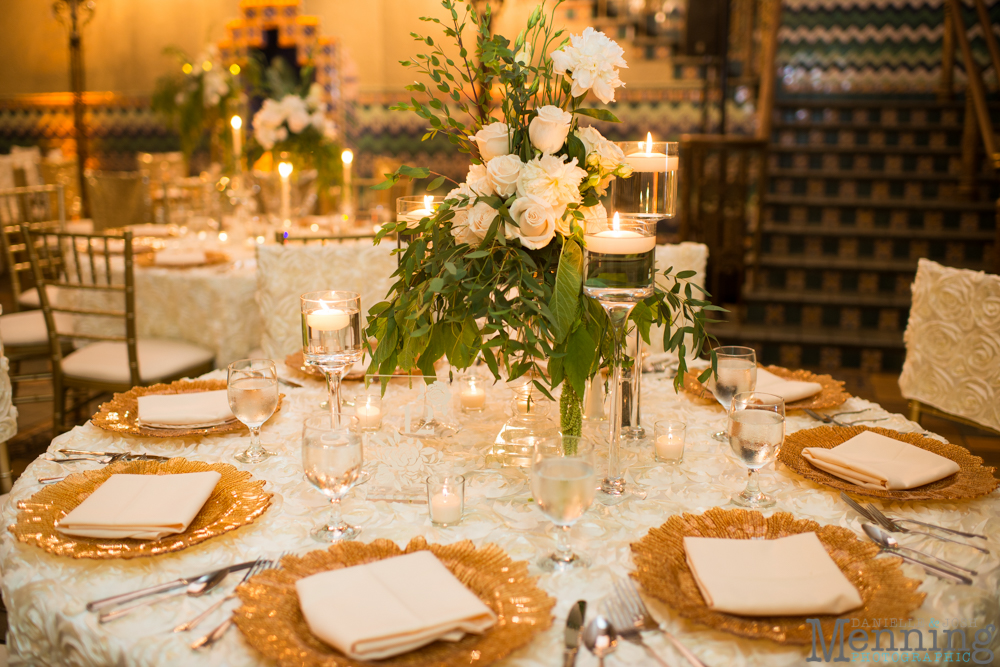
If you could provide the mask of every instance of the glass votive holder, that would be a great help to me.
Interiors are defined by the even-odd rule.
[[[382,400],[378,386],[373,386],[372,390],[367,391],[363,394],[359,394],[355,399],[355,419],[359,430],[363,432],[372,432],[377,431],[381,428],[383,413],[382,404]]]
[[[474,374],[463,374],[457,378],[457,393],[460,406],[462,411],[467,413],[480,412],[485,408],[486,400],[486,390],[485,383],[482,378]]]
[[[686,426],[685,422],[673,420],[661,420],[654,423],[654,455],[657,462],[676,464],[683,461],[686,432]]]
[[[443,474],[434,474],[426,478],[428,507],[431,520],[434,525],[446,527],[458,524],[461,520],[464,510],[464,487],[465,479],[463,475]]]

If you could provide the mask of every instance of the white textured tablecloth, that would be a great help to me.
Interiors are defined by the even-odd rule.
[[[199,613],[221,594],[163,602],[103,626],[83,607],[88,601],[259,556],[321,548],[307,534],[326,512],[326,499],[303,479],[299,448],[302,415],[315,410],[325,394],[318,382],[302,390],[281,389],[287,396],[280,413],[263,427],[263,442],[280,455],[250,469],[275,494],[273,506],[254,524],[172,555],[126,561],[73,561],[16,543],[6,530],[0,546],[4,601],[9,613],[8,645],[13,665],[266,665],[235,628],[210,651],[192,652],[187,645],[222,619],[222,611],[193,633],[171,634],[170,627]],[[384,537],[403,545],[418,534],[440,544],[469,538],[478,545],[495,542],[516,559],[534,560],[554,546],[550,523],[530,501],[527,481],[519,470],[484,471],[484,458],[504,418],[510,392],[501,385],[490,388],[487,411],[463,422],[465,428],[450,442],[430,446],[401,437],[387,425],[370,439],[364,455],[374,478],[352,492],[344,504],[347,517],[362,526],[361,541]],[[561,665],[563,626],[570,604],[583,597],[595,610],[614,582],[632,569],[629,545],[674,514],[727,505],[729,496],[743,487],[746,475],[726,454],[728,448],[708,438],[723,414],[719,408],[699,406],[674,393],[669,380],[656,373],[643,379],[644,425],[671,414],[688,422],[688,443],[684,462],[675,468],[654,464],[649,443],[627,450],[628,477],[648,492],[648,498],[610,507],[596,504],[572,530],[573,542],[593,560],[589,569],[540,577],[540,585],[557,599],[552,628],[499,664],[532,667]],[[997,621],[998,557],[1000,553],[1000,496],[971,501],[897,504],[875,503],[893,512],[991,536],[992,557],[970,554],[969,550],[897,536],[901,540],[981,570],[974,587],[958,587],[925,575],[919,567],[903,566],[908,575],[920,579],[928,598],[914,616],[919,628],[949,620],[977,624],[967,633],[970,647],[975,630]],[[807,665],[805,648],[744,639],[694,625],[668,613],[664,621],[710,667]],[[124,449],[231,463],[233,455],[247,446],[247,438],[234,435],[170,440],[125,439],[87,424],[57,438],[50,448]],[[840,501],[837,494],[779,468],[762,473],[762,486],[778,498],[777,510],[862,532],[859,518]],[[455,469],[467,473],[466,513],[460,526],[439,529],[429,523],[426,506],[365,501],[366,494],[421,493],[423,478],[434,469]],[[28,467],[2,508],[4,527],[15,521],[16,503],[40,489],[35,478],[88,468],[94,464],[59,465],[39,458]],[[390,420],[398,425],[407,402],[417,411],[421,392],[392,386],[386,400]],[[622,642],[609,665],[655,665],[638,647]],[[646,640],[672,665],[686,664],[660,636],[649,634]],[[881,407],[853,398],[841,410],[870,409],[871,418],[889,416]],[[909,432],[919,428],[898,414],[876,425]],[[788,417],[788,432],[817,425],[798,412]],[[579,667],[596,666],[596,660],[581,649]],[[358,385],[347,384],[344,395],[351,397]]]

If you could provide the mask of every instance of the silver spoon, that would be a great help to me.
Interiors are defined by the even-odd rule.
[[[100,615],[98,619],[100,623],[106,623],[125,615],[138,608],[171,598],[186,595],[193,597],[199,597],[207,593],[219,585],[229,574],[229,569],[221,569],[208,579],[196,581],[174,593],[149,600]]]
[[[598,658],[600,667],[604,667],[604,658],[615,651],[618,641],[618,635],[611,623],[603,615],[597,615],[584,627],[582,639],[588,650]]]
[[[931,559],[945,566],[966,572],[972,575],[977,575],[978,572],[958,565],[921,551],[899,545],[898,541],[885,531],[879,527],[869,523],[865,523],[862,527],[864,531],[872,540],[885,549],[896,552],[903,551],[909,551]]]

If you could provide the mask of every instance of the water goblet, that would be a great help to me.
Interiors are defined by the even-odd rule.
[[[581,437],[559,435],[535,440],[530,471],[530,486],[534,500],[543,512],[556,526],[556,548],[554,552],[541,558],[537,563],[544,571],[557,571],[586,566],[588,561],[582,556],[573,552],[568,542],[570,529],[591,506],[596,494],[596,470],[593,445]]]
[[[628,496],[621,464],[622,408],[622,367],[623,339],[626,323],[635,305],[654,294],[654,276],[655,222],[636,219],[623,219],[616,214],[611,220],[588,220],[585,236],[585,262],[583,291],[585,295],[598,301],[607,314],[614,338],[614,355],[612,359],[612,369],[608,471],[601,483],[602,501],[611,504],[618,502]]]
[[[348,525],[342,518],[340,502],[357,483],[361,474],[363,462],[363,448],[361,438],[351,430],[338,424],[332,424],[327,414],[318,413],[307,418],[303,424],[302,453],[303,466],[306,479],[331,500],[331,510],[325,522],[310,532],[312,537],[319,542],[336,542],[354,539],[361,531],[360,527]]]
[[[733,397],[739,393],[755,391],[757,370],[755,352],[752,348],[739,346],[723,346],[715,349],[717,360],[717,373],[709,376],[707,386],[721,405],[728,411]],[[727,442],[727,434],[723,429],[712,434],[713,438],[721,442]]]
[[[228,367],[227,387],[229,404],[234,416],[249,428],[251,442],[247,449],[234,457],[238,462],[251,464],[260,462],[274,455],[260,444],[260,428],[273,414],[277,407],[279,398],[278,387],[278,377],[274,362],[268,359],[245,359],[233,362]]]
[[[342,407],[340,394],[342,377],[363,357],[363,341],[361,329],[361,307],[360,296],[357,292],[337,291],[321,291],[303,294],[300,298],[304,358],[307,364],[319,367],[323,372],[327,381],[332,425],[340,425]]]
[[[784,440],[785,432],[785,406],[782,397],[758,392],[743,392],[733,396],[729,410],[729,437],[730,445],[736,457],[748,470],[747,487],[740,493],[731,497],[732,502],[738,506],[755,509],[767,508],[775,505],[775,500],[760,490],[758,480],[758,470],[776,459]]]

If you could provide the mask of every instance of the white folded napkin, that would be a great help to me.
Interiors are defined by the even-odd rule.
[[[198,428],[218,425],[235,419],[229,404],[227,389],[213,391],[172,394],[152,394],[138,397],[138,419],[141,426],[156,428],[173,428],[183,426]]]
[[[859,607],[863,604],[858,592],[830,557],[814,532],[809,532],[771,540],[684,537],[684,546],[688,565],[707,605],[716,611],[745,616],[769,616],[839,614]]]
[[[197,266],[204,265],[207,260],[205,251],[196,249],[164,249],[155,253],[155,264],[159,266]]]
[[[184,532],[211,495],[221,476],[216,470],[207,472],[157,475],[114,474],[78,506],[58,522],[57,531],[68,535],[84,537],[122,539],[126,538],[155,540],[165,536]]]
[[[312,633],[350,657],[362,660],[376,660],[408,652],[440,639],[456,641],[465,633],[481,634],[494,625],[497,616],[477,596],[470,591],[429,551],[417,552],[362,565],[325,572],[298,580],[296,586],[302,612]]]
[[[822,391],[822,385],[816,382],[811,382],[788,380],[779,377],[758,366],[755,391],[780,396],[787,403],[804,399],[816,395]]]
[[[802,456],[814,466],[859,486],[879,490],[905,490],[928,484],[958,472],[961,466],[949,459],[912,445],[871,431],[865,431],[832,449],[814,447],[802,449]]]

